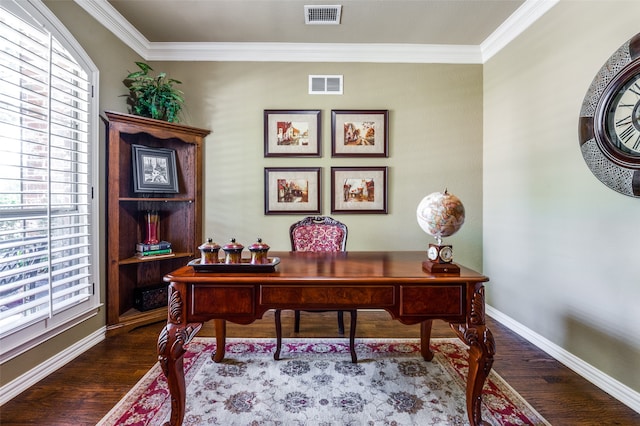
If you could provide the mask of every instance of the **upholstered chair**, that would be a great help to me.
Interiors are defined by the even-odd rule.
[[[346,246],[348,230],[346,225],[330,217],[324,216],[307,217],[291,225],[289,231],[292,251],[317,252],[342,252],[346,251]],[[281,310],[275,310],[275,318],[277,341],[277,348],[273,358],[278,360],[282,342],[281,323]],[[357,315],[357,310],[349,310],[351,322],[350,331],[350,347],[353,348],[354,344]],[[338,323],[338,332],[344,335],[344,310],[337,311]],[[298,334],[300,327],[300,310],[294,310],[295,319],[294,326],[294,331]],[[322,311],[304,311],[307,312],[324,312]]]

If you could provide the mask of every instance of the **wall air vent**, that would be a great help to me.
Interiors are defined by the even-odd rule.
[[[305,24],[332,24],[336,25],[340,24],[342,5],[304,5],[305,20]]]
[[[328,94],[343,95],[343,75],[309,75],[309,94]]]

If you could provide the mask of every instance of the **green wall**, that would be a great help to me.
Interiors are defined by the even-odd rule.
[[[264,167],[322,167],[322,214],[330,214],[330,167],[335,166],[389,166],[388,214],[337,214],[332,216],[349,226],[348,250],[423,250],[431,239],[418,226],[415,217],[417,205],[425,195],[447,188],[464,202],[468,218],[461,231],[449,240],[455,245],[457,260],[475,268],[481,268],[481,199],[482,68],[478,65],[332,64],[296,63],[166,63],[161,66],[183,81],[188,102],[188,121],[213,130],[205,144],[205,232],[221,244],[233,237],[247,246],[259,236],[275,250],[290,250],[288,227],[304,215],[264,215]],[[320,109],[322,113],[322,158],[263,158],[263,113],[264,109]],[[389,158],[331,158],[331,109],[389,109]],[[309,95],[307,86],[308,74],[344,74],[344,95]]]
[[[322,167],[322,214],[330,215],[330,166],[389,166],[388,214],[352,214],[332,215],[349,226],[348,250],[424,250],[431,239],[418,227],[415,217],[416,206],[425,195],[447,188],[465,204],[467,220],[459,233],[445,240],[454,245],[456,261],[480,271],[482,265],[482,65],[320,63],[150,62],[156,71],[167,71],[171,77],[181,80],[188,104],[184,123],[213,130],[205,142],[204,238],[210,236],[220,243],[234,237],[245,245],[251,244],[259,236],[275,250],[289,250],[288,227],[304,215],[264,215],[264,188],[263,175],[265,167]],[[82,45],[100,70],[100,109],[126,112],[123,79],[141,58],[71,1],[47,1],[46,3]],[[322,158],[263,158],[263,113],[265,109],[322,109]],[[389,109],[389,158],[331,158],[330,118],[332,109]],[[48,342],[2,366],[2,385],[28,371],[68,346],[67,342],[81,339],[104,325],[104,315],[102,311],[97,320],[66,332],[62,339]],[[308,74],[344,74],[344,95],[307,95]],[[100,196],[104,207],[106,162],[102,162]],[[99,155],[105,159],[104,133],[102,129]],[[104,297],[105,273],[102,264],[101,287]],[[103,213],[101,235],[105,235]]]
[[[561,1],[524,33],[484,65],[484,244],[484,272],[492,279],[488,292],[489,304],[545,338],[636,391],[640,391],[640,309],[636,306],[640,296],[640,200],[619,194],[599,182],[583,160],[578,141],[578,119],[583,99],[594,77],[612,53],[639,31],[640,1]]]
[[[606,188],[591,173],[581,157],[577,135],[579,108],[593,77],[612,52],[639,30],[640,2],[634,1],[562,1],[484,65],[298,63],[166,62],[151,65],[181,80],[189,104],[185,123],[213,130],[205,144],[205,235],[222,242],[233,236],[247,245],[260,236],[276,250],[288,250],[287,228],[298,216],[263,216],[263,167],[323,167],[323,214],[330,214],[329,171],[330,166],[389,165],[389,215],[335,215],[349,225],[349,250],[422,250],[429,240],[415,223],[415,209],[422,196],[446,188],[461,198],[467,210],[467,221],[460,232],[448,240],[455,245],[457,260],[484,272],[492,279],[487,288],[488,304],[519,323],[633,389],[640,392],[640,311],[636,306],[640,296],[640,264],[638,254],[640,203]],[[126,111],[121,80],[140,58],[71,1],[46,2],[82,44],[100,69],[100,110]],[[386,159],[330,158],[330,113],[331,109],[388,109],[390,113],[390,156]],[[322,158],[263,158],[263,109],[320,109],[323,113]],[[83,327],[79,327],[15,360],[3,371],[2,384],[26,371],[104,325],[104,315]],[[307,74],[344,74],[344,96],[307,95]],[[100,195],[104,200],[105,184],[102,169]],[[104,136],[99,151],[104,159]],[[104,294],[104,271],[100,285]]]

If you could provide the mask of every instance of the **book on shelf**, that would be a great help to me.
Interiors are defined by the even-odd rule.
[[[156,244],[152,244],[138,243],[136,245],[136,251],[142,253],[152,251],[171,249],[171,243],[167,241],[160,241],[160,242]]]
[[[165,254],[171,254],[173,249],[169,248],[168,249],[152,250],[142,252],[138,251],[135,254],[143,257],[148,256],[162,255]]]
[[[139,259],[152,259],[161,258],[174,257],[176,253],[173,253],[170,249],[166,251],[164,251],[161,253],[152,254],[136,252],[135,256]]]

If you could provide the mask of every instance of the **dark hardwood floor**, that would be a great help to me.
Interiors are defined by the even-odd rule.
[[[0,425],[51,425],[62,426],[95,425],[156,362],[156,339],[164,323],[157,323],[136,329],[128,333],[108,338],[51,375],[0,407]],[[543,416],[553,425],[598,425],[640,425],[640,414],[625,406],[504,327],[489,318],[487,322],[495,337],[497,350],[493,369],[504,378]],[[386,312],[360,311],[358,317],[357,337],[411,338],[420,336],[418,326],[406,326],[391,320]],[[301,331],[297,336],[312,337],[338,337],[336,313],[302,313]],[[246,326],[228,324],[228,337],[275,337],[273,313],[268,312],[263,319]],[[283,311],[283,336],[293,337],[293,312]],[[436,320],[432,337],[452,337],[453,334],[445,323]],[[198,336],[215,336],[211,321],[203,327]],[[348,313],[344,321],[348,327]]]

